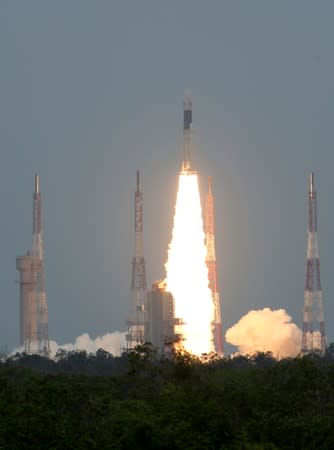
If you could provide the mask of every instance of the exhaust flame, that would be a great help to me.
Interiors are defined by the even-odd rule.
[[[166,280],[167,290],[171,292],[175,301],[175,316],[182,320],[181,333],[184,340],[183,345],[186,350],[197,355],[214,351],[212,328],[214,313],[211,291],[208,286],[208,271],[206,263],[206,255],[205,236],[203,228],[202,214],[198,184],[198,178],[196,172],[180,171],[179,182],[175,211],[173,231],[168,253],[168,259],[165,265],[167,274]]]

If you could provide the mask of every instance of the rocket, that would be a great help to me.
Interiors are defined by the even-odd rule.
[[[33,234],[35,235],[40,234],[42,230],[41,209],[42,208],[41,203],[40,183],[39,176],[38,174],[35,174],[35,181],[34,186],[35,188],[33,196]]]
[[[189,172],[191,170],[190,163],[191,138],[192,126],[192,100],[187,96],[183,102],[183,143],[182,147],[183,151],[183,158],[182,162],[181,171],[185,172]]]
[[[35,174],[35,190],[34,194],[36,197],[39,193],[39,175],[37,174]]]
[[[312,171],[310,175],[310,179],[309,186],[310,184],[310,189],[309,193],[312,194],[315,192],[314,189],[314,174]]]

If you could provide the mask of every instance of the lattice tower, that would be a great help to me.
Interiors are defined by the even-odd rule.
[[[145,335],[146,305],[146,293],[147,289],[145,261],[143,254],[143,195],[140,186],[139,170],[137,172],[137,186],[136,186],[134,207],[135,213],[134,221],[135,233],[135,254],[132,263],[131,295],[130,304],[130,309],[127,323],[128,327],[127,340],[127,349],[129,350],[138,344],[143,342]]]
[[[318,248],[317,231],[317,194],[315,190],[314,179],[314,174],[311,173],[310,178],[308,198],[308,229],[307,250],[306,273],[306,282],[304,300],[304,310],[302,340],[302,354],[316,352],[322,355],[325,353],[326,345],[326,340],[324,323],[323,304],[320,276],[320,264]]]

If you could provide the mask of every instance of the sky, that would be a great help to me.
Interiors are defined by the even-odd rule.
[[[85,331],[94,337],[115,331],[124,331],[129,299],[132,257],[134,252],[133,211],[136,170],[140,169],[144,200],[144,242],[148,285],[165,276],[164,265],[171,236],[182,142],[182,101],[185,91],[192,95],[195,144],[193,164],[198,171],[203,200],[208,176],[212,175],[216,204],[216,237],[218,273],[224,332],[251,309],[285,309],[297,325],[301,327],[305,279],[308,174],[314,170],[318,201],[318,229],[326,331],[330,343],[334,341],[333,231],[334,223],[333,194],[334,190],[333,113],[334,88],[333,27],[334,3],[330,1],[288,0],[273,2],[262,0],[245,1],[197,0],[87,1],[2,0],[0,4],[0,202],[1,208],[0,345],[11,350],[19,341],[19,274],[15,267],[15,257],[29,250],[32,240],[32,198],[34,173],[40,173],[42,195],[48,308],[50,337],[58,342],[72,342]]]

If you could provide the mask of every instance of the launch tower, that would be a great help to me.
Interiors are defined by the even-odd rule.
[[[214,213],[214,197],[212,191],[212,178],[209,176],[208,185],[208,192],[206,198],[206,220],[205,224],[206,228],[206,236],[207,258],[206,260],[208,269],[209,287],[211,289],[214,306],[214,313],[213,330],[215,351],[219,354],[223,354],[223,349],[222,326],[221,316],[219,295],[217,283],[216,258],[215,251]]]
[[[126,337],[127,341],[127,349],[129,350],[138,344],[144,341],[145,331],[146,292],[147,289],[146,278],[145,262],[143,254],[143,197],[140,185],[139,171],[137,171],[137,184],[135,194],[135,215],[134,219],[135,235],[135,254],[132,263],[131,295],[130,304],[130,309],[127,323],[128,327],[128,332]]]
[[[310,173],[310,180],[308,198],[308,237],[306,271],[306,281],[304,301],[303,334],[302,332],[302,353],[307,353],[318,352],[323,355],[325,352],[326,342],[324,322],[322,292],[320,278],[320,265],[318,249],[317,234],[317,196],[314,183],[314,174]]]
[[[48,313],[45,286],[44,257],[43,239],[42,232],[42,210],[41,195],[39,187],[39,175],[35,175],[35,190],[33,196],[33,239],[32,250],[25,255],[21,256],[16,259],[16,266],[20,273],[20,345],[24,347],[24,351],[29,354],[40,354],[46,356],[50,355],[50,347],[48,333]]]
[[[159,353],[164,353],[166,349],[166,342],[174,341],[177,337],[175,333],[175,323],[176,325],[174,300],[171,293],[166,291],[164,283],[157,281],[152,285],[152,289],[147,294],[147,328],[146,332],[147,338],[146,340],[152,344],[156,349],[157,347]]]

